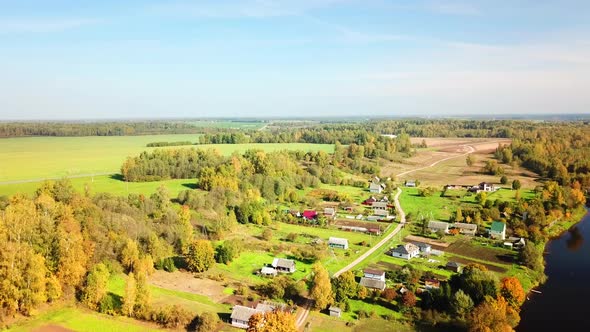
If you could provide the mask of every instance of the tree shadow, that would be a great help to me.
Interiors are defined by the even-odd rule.
[[[515,257],[514,255],[506,254],[499,254],[501,255],[496,255],[497,258],[502,261],[508,263],[514,263],[515,261]]]
[[[190,189],[198,189],[197,184],[195,183],[183,183],[182,186]]]
[[[124,182],[125,180],[124,176],[121,174],[112,174],[108,177],[111,179]]]

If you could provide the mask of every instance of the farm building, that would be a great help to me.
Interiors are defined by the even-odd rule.
[[[486,182],[483,182],[479,184],[479,189],[480,191],[491,192],[498,190],[498,186],[497,188],[494,184]]]
[[[520,237],[510,237],[506,240],[510,242],[511,242],[514,249],[521,249],[525,247],[526,245],[525,239]]]
[[[295,272],[296,268],[295,267],[295,263],[293,260],[280,258],[275,258],[272,263],[272,267],[273,267],[279,272],[287,273],[291,273]]]
[[[437,232],[442,230],[445,234],[449,232],[449,223],[440,221],[429,221],[428,225],[428,229],[432,232]]]
[[[324,208],[324,216],[328,218],[334,218],[336,215],[336,211],[335,209],[331,207],[326,207],[328,208]]]
[[[330,237],[328,243],[329,247],[336,248],[344,249],[348,249],[349,245],[348,244],[348,240],[343,238]]]
[[[392,257],[396,257],[409,260],[410,259],[418,256],[420,252],[419,248],[415,245],[411,243],[406,243],[408,244],[400,245],[391,251],[390,254]]]
[[[458,229],[461,234],[469,235],[473,236],[476,234],[477,230],[477,226],[476,224],[462,223],[454,223],[453,226],[454,227]]]
[[[339,308],[334,306],[330,306],[329,308],[329,312],[331,317],[341,317],[342,310]]]
[[[462,268],[460,264],[456,262],[451,261],[446,264],[445,268],[448,270],[459,273],[459,271],[460,273]]]
[[[415,180],[408,180],[406,181],[405,182],[405,186],[408,187],[416,187],[417,185]]]
[[[266,276],[276,276],[277,274],[277,272],[275,268],[271,267],[263,267],[260,272],[261,275]]]
[[[364,205],[367,205],[372,206],[373,203],[377,201],[377,199],[373,196],[372,196],[361,203]]]
[[[388,203],[386,202],[373,202],[372,205],[373,210],[373,214],[377,216],[381,216],[385,217],[389,216],[389,212]]]
[[[505,240],[506,236],[506,224],[502,222],[497,221],[493,221],[489,233],[491,238],[499,240]]]

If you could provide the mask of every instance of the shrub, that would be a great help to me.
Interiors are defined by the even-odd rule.
[[[298,234],[296,233],[289,233],[287,236],[287,240],[291,242],[295,242],[296,238],[297,240]]]

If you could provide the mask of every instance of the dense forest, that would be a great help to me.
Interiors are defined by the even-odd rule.
[[[0,122],[0,137],[46,136],[57,136],[61,137],[70,136],[119,136],[140,135],[163,134],[190,134],[203,132],[203,130],[187,123],[179,122],[149,121],[141,122],[99,122],[93,123],[71,122]]]

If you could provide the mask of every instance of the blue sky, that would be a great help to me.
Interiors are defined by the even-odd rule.
[[[405,116],[548,113],[590,113],[590,2],[567,0],[456,1],[440,0],[387,1],[383,0],[326,0],[110,1],[0,0],[0,119],[49,119],[276,116]]]

